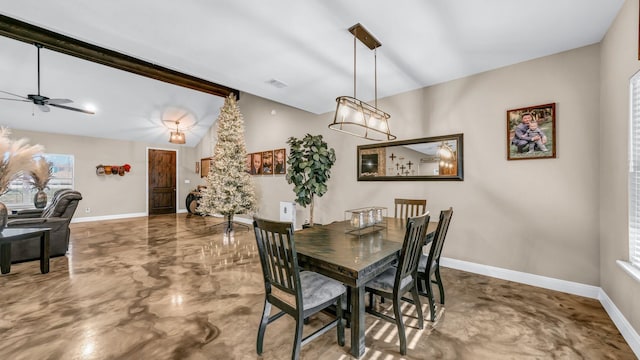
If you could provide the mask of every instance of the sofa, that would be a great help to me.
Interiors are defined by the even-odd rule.
[[[53,197],[51,204],[41,212],[37,211],[28,211],[10,216],[7,225],[8,228],[50,228],[50,256],[64,256],[68,248],[70,234],[69,225],[82,196],[79,192],[69,189],[57,192]],[[40,249],[39,236],[34,238],[16,242],[13,243],[11,249],[11,262],[13,263],[39,259],[40,255]]]

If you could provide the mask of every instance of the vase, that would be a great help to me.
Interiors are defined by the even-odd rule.
[[[37,209],[41,209],[45,207],[47,203],[47,194],[42,190],[38,190],[38,191],[34,196],[34,205]]]
[[[5,204],[1,202],[0,203],[0,232],[2,232],[6,227],[8,220],[8,210]]]

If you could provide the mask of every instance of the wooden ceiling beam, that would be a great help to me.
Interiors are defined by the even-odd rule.
[[[239,99],[239,91],[234,89],[174,70],[95,45],[58,33],[11,18],[0,14],[0,35],[31,44],[39,44],[48,49],[93,62],[172,84],[215,95],[225,97],[232,93]]]

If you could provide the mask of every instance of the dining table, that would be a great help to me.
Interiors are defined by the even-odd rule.
[[[406,219],[385,217],[383,222],[374,227],[353,231],[348,220],[335,222],[325,225],[317,225],[295,232],[294,238],[299,265],[306,270],[314,271],[339,281],[348,286],[350,291],[350,305],[347,311],[350,315],[351,339],[351,355],[358,358],[364,354],[365,348],[365,284],[392,266],[399,257],[406,228]],[[427,242],[432,239],[437,227],[437,222],[429,222],[427,230]]]

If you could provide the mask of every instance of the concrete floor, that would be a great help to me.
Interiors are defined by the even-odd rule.
[[[222,219],[177,214],[109,221],[72,224],[71,244],[68,256],[51,259],[51,273],[40,275],[38,261],[14,264],[10,274],[0,276],[0,359],[290,359],[295,324],[290,317],[284,317],[267,327],[263,357],[255,353],[256,332],[262,309],[264,288],[253,232],[238,228],[232,236],[224,236],[221,226],[211,227]],[[414,309],[407,304],[404,308],[407,321],[408,354],[401,358],[395,325],[366,315],[366,359],[637,359],[598,301],[581,297],[459,271],[442,268],[446,294],[446,307],[439,307],[437,321],[418,331]],[[301,359],[349,359],[350,334],[346,331],[346,346],[338,346],[335,332],[331,331],[303,347]],[[305,328],[305,335],[329,320],[330,316],[319,314]]]

